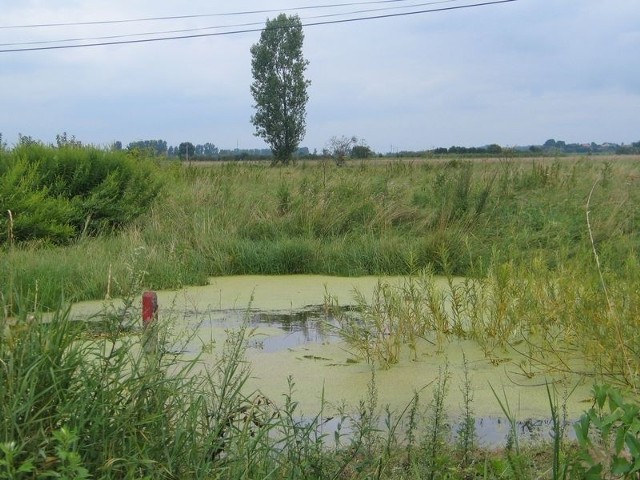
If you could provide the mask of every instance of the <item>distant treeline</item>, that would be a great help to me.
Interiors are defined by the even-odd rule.
[[[523,146],[503,146],[496,144],[474,147],[453,146],[422,150],[403,150],[384,153],[376,152],[366,145],[354,145],[349,148],[346,157],[361,159],[377,157],[428,157],[441,155],[472,156],[498,156],[511,157],[536,155],[536,156],[608,154],[627,155],[640,154],[640,141],[629,144],[622,144],[606,142],[601,144],[592,143],[567,143],[561,140],[549,139],[542,144]],[[252,160],[271,160],[274,156],[269,148],[257,149],[221,149],[211,142],[196,144],[184,141],[177,146],[169,146],[166,140],[158,139],[131,141],[126,147],[118,140],[106,149],[117,151],[126,151],[144,156],[176,158],[187,161]],[[303,159],[325,158],[335,156],[331,149],[323,149],[321,153],[316,150],[312,152],[306,147],[302,147],[297,150],[296,158]],[[56,146],[60,148],[65,147],[77,147],[88,146],[65,132],[56,136]],[[29,136],[19,134],[18,146],[26,146],[35,144],[44,145],[44,143]],[[8,149],[0,132],[0,151]]]
[[[230,160],[229,159],[241,160],[258,159],[272,159],[272,153],[269,148],[261,149],[220,149],[214,144],[209,142],[202,144],[194,144],[190,142],[183,142],[176,146],[168,146],[167,142],[163,140],[140,140],[128,144],[126,149],[130,151],[137,150],[155,156],[164,156],[172,158],[178,158],[182,160],[203,161]],[[309,156],[309,149],[305,147],[298,149],[298,157],[304,157]],[[114,149],[123,149],[121,142],[114,142]]]
[[[496,156],[513,157],[517,156],[532,155],[585,154],[640,154],[640,141],[629,144],[606,143],[598,144],[594,142],[581,144],[575,143],[567,143],[561,140],[550,139],[540,145],[505,147],[498,144],[493,144],[477,147],[465,147],[461,146],[441,147],[429,150],[405,150],[388,153],[375,153],[368,147],[353,147],[349,156],[353,158],[388,157],[427,157],[437,155]],[[126,148],[130,150],[142,150],[154,156],[165,156],[184,160],[201,161],[230,160],[249,160],[272,159],[272,153],[270,149],[220,149],[211,143],[193,145],[189,142],[183,142],[177,147],[167,146],[167,142],[162,140],[144,140],[130,143]],[[298,148],[297,157],[302,159],[332,156],[326,149],[320,154],[316,151],[312,152],[306,147]],[[122,148],[122,144],[116,141],[115,148]],[[359,148],[366,148],[366,153],[359,152]]]
[[[640,154],[640,141],[628,145],[612,143],[597,144],[593,142],[580,144],[576,143],[568,143],[560,140],[549,139],[544,144],[538,145],[505,147],[495,144],[479,147],[469,147],[453,146],[448,148],[440,147],[431,150],[419,151],[403,151],[395,153],[394,156],[406,157],[440,155],[470,155],[483,156],[488,155],[513,156],[532,155],[585,154]]]

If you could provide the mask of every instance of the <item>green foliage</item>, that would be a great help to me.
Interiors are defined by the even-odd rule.
[[[278,187],[277,193],[278,203],[278,212],[280,215],[284,215],[290,211],[291,207],[292,195],[287,185],[283,183]]]
[[[352,148],[351,153],[351,157],[357,159],[364,159],[372,157],[374,153],[369,146],[365,145],[357,145]]]
[[[77,443],[79,439],[76,433],[65,428],[61,427],[60,429],[52,432],[52,436],[55,444],[54,451],[57,465],[55,471],[50,471],[43,473],[43,477],[78,479],[86,479],[91,477],[88,470],[83,466],[83,462],[78,451]]]
[[[145,354],[140,347],[146,334],[123,322],[135,309],[125,301],[124,311],[107,304],[104,311],[89,323],[71,322],[67,312],[59,311],[49,320],[23,317],[0,337],[0,462],[0,478],[14,479],[49,478],[294,478],[395,478],[397,454],[402,453],[396,432],[405,412],[387,412],[381,424],[374,370],[365,396],[355,408],[339,407],[339,423],[331,443],[324,432],[324,400],[317,415],[305,419],[299,411],[292,378],[280,404],[245,388],[250,371],[243,355],[250,333],[244,327],[228,333],[223,346],[207,346],[218,353],[203,370],[201,358],[171,354],[188,340],[173,337],[168,329],[171,319],[158,325],[159,350]],[[414,457],[419,471],[432,471],[433,445],[425,440],[437,438],[436,450],[438,465],[445,467],[449,452],[444,441],[447,429],[444,419],[445,376],[434,391],[433,429],[416,448],[427,456]],[[423,419],[415,401],[413,411],[416,424]],[[136,289],[138,273],[132,271],[131,288]]]
[[[164,140],[157,139],[159,140],[141,140],[129,143],[127,146],[127,150],[130,152],[139,151],[144,153],[150,156],[159,156],[168,154],[168,149],[167,142]]]
[[[195,146],[190,142],[181,142],[178,148],[178,155],[181,160],[189,160],[194,158],[195,152]]]
[[[640,407],[637,401],[630,401],[625,399],[619,390],[609,385],[595,385],[594,390],[595,405],[586,412],[574,426],[577,440],[580,448],[578,461],[573,465],[573,473],[576,478],[594,479],[607,478],[636,478],[640,472]]]
[[[11,211],[12,223],[0,222],[0,241],[7,239],[11,228],[11,240],[17,241],[42,240],[57,243],[64,243],[80,235],[93,235],[104,232],[110,232],[129,224],[147,210],[159,193],[160,183],[153,166],[145,161],[135,161],[122,152],[111,152],[65,145],[59,148],[47,147],[37,144],[17,146],[13,151],[0,157],[0,209],[4,212]]]
[[[433,480],[442,476],[441,473],[448,463],[447,447],[449,442],[450,431],[450,427],[448,423],[445,405],[448,391],[449,373],[446,363],[439,371],[437,382],[435,386],[427,420],[427,430],[423,446],[423,451],[425,456],[424,477]]]
[[[445,365],[432,385],[432,402],[422,411],[417,393],[400,413],[379,408],[375,369],[364,398],[356,406],[338,406],[337,427],[330,439],[325,432],[325,403],[322,399],[317,415],[303,417],[296,400],[294,379],[278,404],[257,393],[247,391],[245,383],[250,371],[243,355],[250,334],[245,327],[229,332],[223,346],[205,346],[218,354],[202,369],[202,358],[170,354],[189,340],[173,337],[168,329],[172,319],[158,325],[159,349],[154,353],[143,353],[141,346],[145,334],[126,321],[140,312],[127,300],[122,308],[107,304],[104,311],[89,323],[71,322],[66,311],[57,311],[50,320],[22,315],[15,324],[0,323],[0,455],[0,478],[14,479],[49,478],[295,478],[334,479],[502,478],[515,479],[552,478],[635,478],[640,469],[639,456],[640,415],[637,402],[625,400],[617,389],[607,386],[595,388],[595,405],[575,425],[577,445],[566,451],[560,443],[564,428],[557,404],[548,388],[553,425],[553,445],[545,443],[531,447],[518,443],[516,417],[505,397],[495,396],[512,428],[505,448],[489,449],[475,447],[469,377],[465,377],[464,405],[457,444],[450,444],[451,426],[447,406],[449,374]],[[142,273],[132,266],[128,289],[137,291]],[[406,436],[397,433],[406,416]]]
[[[87,150],[76,148],[49,149],[36,143],[0,153],[0,196],[33,208],[31,224],[13,205],[0,223],[2,241],[16,241],[0,253],[1,306],[19,318],[8,341],[3,335],[0,368],[0,478],[33,478],[48,471],[80,477],[84,469],[103,478],[190,476],[235,478],[287,477],[330,478],[417,478],[435,470],[450,478],[538,478],[541,471],[556,478],[570,473],[632,478],[637,474],[637,401],[620,399],[610,387],[596,391],[597,405],[578,424],[584,442],[575,448],[560,442],[563,425],[556,403],[550,399],[554,438],[541,457],[551,461],[540,471],[530,465],[540,457],[528,453],[513,434],[504,452],[473,451],[472,410],[458,427],[460,442],[451,449],[442,442],[429,458],[422,414],[415,401],[409,410],[411,451],[400,449],[401,466],[391,466],[402,439],[382,438],[380,418],[372,399],[355,414],[345,409],[339,446],[327,446],[316,428],[323,419],[300,420],[292,386],[286,409],[260,406],[241,392],[242,369],[221,357],[208,379],[150,372],[136,356],[137,331],[125,335],[126,316],[112,312],[100,321],[119,348],[100,348],[113,345],[70,322],[30,320],[29,313],[56,306],[60,300],[124,296],[148,286],[167,288],[204,283],[211,274],[252,273],[413,274],[404,285],[381,287],[375,297],[363,299],[352,336],[365,347],[352,351],[388,367],[398,355],[416,356],[413,347],[435,349],[453,335],[479,341],[491,361],[506,350],[521,354],[524,361],[511,367],[526,376],[575,367],[574,358],[586,359],[577,368],[613,385],[637,392],[640,343],[640,272],[637,255],[640,195],[637,160],[541,160],[537,163],[437,161],[349,164],[342,167],[310,162],[303,168],[272,169],[261,165],[217,165],[212,168],[148,167],[153,179],[159,173],[166,178],[167,194],[157,198],[150,215],[130,225],[92,224],[65,192],[83,192],[83,185],[102,184],[109,175],[90,177],[92,162],[101,163],[101,151],[87,161]],[[21,243],[28,231],[46,227],[52,241],[61,243],[72,234],[119,230],[115,235],[85,238],[64,248]],[[597,179],[590,208],[594,244],[599,254],[609,300],[604,296],[585,225],[585,196]],[[241,409],[252,409],[269,420],[263,431],[237,418]],[[430,275],[448,274],[447,288],[434,288]],[[568,449],[579,448],[579,462],[567,471]],[[113,199],[113,185],[123,180],[115,175],[102,199]],[[224,358],[239,358],[240,346],[235,342]],[[166,355],[159,363],[175,372],[177,367]],[[147,164],[121,154],[134,168]],[[75,195],[86,201],[92,193]],[[424,278],[414,274],[427,268]]]
[[[55,195],[42,179],[38,166],[23,158],[18,159],[13,162],[6,161],[5,157],[0,168],[0,207],[3,214],[8,213],[8,218],[0,224],[0,243],[7,240],[11,243],[28,240],[45,239],[55,242],[61,242],[66,240],[74,234],[74,228],[70,225],[73,214],[73,208],[68,201]]]
[[[473,453],[478,445],[477,431],[475,422],[476,420],[473,410],[473,384],[472,386],[469,370],[469,362],[463,353],[464,371],[463,369],[464,377],[463,382],[460,387],[463,398],[463,416],[456,431],[457,435],[456,446],[460,456],[462,469],[471,465]]]
[[[416,359],[420,350],[437,351],[451,338],[472,339],[480,346],[489,360],[494,362],[508,350],[519,358],[516,366],[527,379],[546,372],[585,371],[609,383],[638,390],[638,377],[634,373],[640,369],[640,358],[635,354],[640,344],[638,328],[640,293],[635,287],[637,262],[630,262],[630,272],[625,274],[608,272],[606,276],[608,299],[604,297],[599,277],[594,267],[583,262],[566,262],[562,267],[550,268],[539,258],[533,258],[527,263],[490,263],[485,277],[476,279],[447,278],[446,286],[429,272],[414,273],[401,282],[395,281],[380,282],[370,299],[356,293],[357,311],[340,315],[338,333],[361,359],[388,367],[398,362],[400,354],[405,348]],[[446,254],[441,257],[444,270],[448,271]],[[576,359],[582,359],[588,368],[576,366]]]
[[[56,134],[56,143],[59,148],[81,148],[82,146],[81,141],[77,140],[74,135],[68,135],[66,131],[61,134]]]
[[[354,349],[354,353],[371,363],[379,363],[384,369],[399,362],[402,346],[408,345],[413,360],[418,358],[418,341],[434,333],[438,346],[442,345],[443,334],[450,328],[441,322],[446,321],[442,306],[440,292],[434,285],[434,277],[428,272],[423,272],[416,278],[409,277],[400,287],[380,281],[374,290],[372,299],[368,299],[356,290],[355,295],[357,303],[356,316],[349,312],[339,317],[338,334]]]
[[[140,347],[141,335],[136,330],[124,329],[122,321],[129,313],[119,311],[114,315],[108,310],[88,324],[70,321],[67,312],[57,312],[48,322],[39,317],[22,318],[14,325],[1,324],[3,334],[0,338],[0,433],[0,478],[89,478],[89,474],[101,478],[192,478],[196,471],[202,474],[212,471],[216,446],[227,433],[225,420],[242,409],[246,398],[240,391],[247,375],[241,360],[245,341],[243,330],[230,337],[218,360],[204,375],[195,375],[193,370],[198,360],[178,361],[161,347],[156,354],[144,354]],[[162,346],[167,333],[166,325],[158,328]]]
[[[82,242],[63,248],[38,248],[38,244],[19,245],[9,254],[0,257],[3,267],[0,271],[0,284],[7,297],[8,271],[13,271],[15,283],[26,293],[38,283],[43,303],[54,306],[62,296],[75,299],[104,298],[110,265],[114,278],[121,276],[131,251],[144,246],[148,285],[159,289],[206,283],[208,276],[243,273],[273,274],[290,272],[341,275],[407,275],[426,268],[437,274],[477,278],[494,275],[489,268],[509,262],[513,263],[513,282],[500,282],[504,295],[523,291],[532,259],[542,262],[532,270],[549,269],[540,279],[557,272],[560,284],[570,294],[570,279],[591,279],[592,256],[585,221],[585,197],[595,180],[606,174],[611,187],[599,182],[590,205],[593,233],[606,276],[621,289],[614,305],[621,310],[621,329],[628,338],[635,338],[633,321],[636,304],[623,299],[633,292],[640,221],[639,163],[632,158],[538,160],[536,164],[518,161],[474,162],[455,160],[376,160],[348,164],[338,167],[327,161],[306,161],[305,165],[274,169],[266,165],[228,163],[188,168],[176,163],[151,168],[151,179],[162,177],[164,187],[149,213],[112,235],[84,238]],[[505,304],[496,303],[495,336],[485,343],[488,353],[509,338],[503,320],[532,312],[513,303],[502,315]],[[589,307],[599,300],[597,286],[582,293],[594,296],[589,302],[572,304],[548,297],[545,316],[557,305],[566,317],[572,308],[590,319]],[[0,212],[0,242],[9,238],[8,212]],[[52,222],[68,210],[63,209],[59,216],[50,215],[50,225],[68,230],[65,221]],[[76,215],[81,233],[87,216]],[[60,204],[54,202],[45,210],[55,213]],[[479,296],[478,307],[489,300],[485,295]],[[56,236],[63,243],[67,230]],[[548,168],[550,179],[539,172]],[[476,322],[480,333],[485,321]],[[14,213],[14,224],[23,221]]]
[[[256,129],[256,135],[264,139],[270,146],[274,156],[274,162],[281,162],[287,164],[304,136],[306,127],[306,104],[308,100],[307,88],[311,83],[303,76],[309,62],[304,59],[302,50],[304,38],[301,21],[297,15],[289,17],[284,13],[272,20],[267,20],[265,28],[261,34],[259,42],[251,47],[253,82],[251,86],[251,92],[255,101],[255,113],[251,120]]]

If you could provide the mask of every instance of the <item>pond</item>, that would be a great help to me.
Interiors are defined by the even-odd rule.
[[[251,363],[252,374],[247,387],[260,392],[277,404],[288,391],[288,378],[294,381],[294,398],[299,404],[301,413],[311,416],[317,413],[324,399],[326,410],[336,410],[340,405],[357,406],[359,401],[365,399],[374,376],[379,405],[401,412],[411,400],[415,392],[420,392],[421,403],[425,406],[432,400],[434,386],[446,365],[449,376],[446,405],[451,419],[458,418],[464,405],[463,392],[465,364],[472,387],[472,408],[476,418],[481,440],[491,443],[502,442],[508,430],[496,393],[503,403],[507,402],[525,435],[546,428],[550,412],[546,382],[553,382],[561,403],[566,402],[568,419],[575,419],[590,406],[590,385],[573,376],[552,377],[524,375],[519,367],[518,353],[505,351],[490,362],[474,341],[451,339],[439,352],[427,342],[419,345],[417,358],[412,359],[408,351],[401,353],[399,362],[387,369],[375,368],[358,358],[332,327],[336,322],[325,310],[325,303],[329,296],[343,308],[353,307],[355,289],[369,299],[379,281],[378,277],[350,277],[306,276],[241,276],[212,278],[209,285],[174,291],[158,292],[159,316],[172,318],[176,326],[197,330],[182,355],[200,355],[203,363],[214,362],[227,329],[239,327],[245,320],[256,330],[248,342],[246,357]],[[73,313],[78,316],[94,312],[102,303],[85,302],[74,306]],[[401,282],[400,278],[387,278],[387,282]],[[202,345],[214,344],[211,350]]]

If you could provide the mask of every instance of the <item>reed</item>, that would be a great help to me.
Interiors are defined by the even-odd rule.
[[[309,162],[303,167],[271,168],[261,165],[218,165],[208,168],[167,165],[153,167],[165,184],[147,216],[110,235],[82,236],[64,247],[37,240],[20,241],[13,235],[17,214],[3,217],[0,280],[3,307],[0,361],[0,477],[25,478],[52,475],[83,478],[88,473],[100,478],[296,478],[416,478],[442,464],[451,479],[469,474],[448,446],[416,432],[428,422],[417,407],[410,407],[411,469],[392,464],[404,439],[395,437],[398,418],[387,412],[382,423],[373,383],[357,413],[343,409],[344,423],[351,432],[329,447],[319,432],[322,414],[302,422],[298,414],[293,382],[283,407],[244,389],[247,371],[242,355],[246,330],[230,336],[214,365],[197,375],[198,362],[178,360],[165,350],[151,362],[140,351],[139,332],[125,321],[138,315],[132,302],[88,324],[70,322],[63,303],[86,298],[129,297],[144,288],[168,288],[205,283],[209,275],[260,273],[401,274],[408,278],[397,286],[382,282],[372,298],[361,298],[358,315],[343,322],[341,331],[355,353],[388,368],[403,355],[414,359],[421,348],[435,350],[456,337],[473,338],[483,346],[489,360],[510,350],[523,354],[522,374],[581,371],[631,393],[632,401],[619,403],[617,395],[599,394],[625,412],[634,412],[638,388],[640,332],[637,208],[640,198],[638,161],[587,159],[534,161],[362,164],[339,168]],[[478,462],[475,476],[532,478],[531,470],[520,463],[524,449],[507,460],[498,453],[488,453],[483,473]],[[566,460],[555,443],[549,470],[560,476]],[[629,428],[621,427],[624,448],[636,448],[628,434],[636,418],[629,413]],[[589,227],[585,226],[585,203],[590,191]],[[580,459],[593,447],[585,440]],[[552,419],[557,419],[557,404],[551,400]],[[438,274],[444,274],[446,284],[435,283]],[[586,468],[598,468],[598,456]],[[43,309],[54,312],[46,322]],[[421,459],[416,452],[432,452]]]
[[[462,418],[458,425],[456,432],[457,436],[456,444],[460,461],[460,469],[469,468],[473,462],[473,458],[478,442],[476,426],[476,420],[473,409],[473,387],[470,375],[468,361],[465,355],[463,355],[463,372],[464,378],[460,387],[463,397],[462,414]]]
[[[423,454],[425,455],[424,468],[424,478],[428,478],[432,480],[441,476],[441,471],[448,464],[448,460],[446,452],[450,434],[450,427],[447,417],[445,403],[448,390],[449,374],[448,367],[445,363],[445,366],[440,368],[438,379],[433,391],[433,398],[429,410],[427,421],[427,429],[423,447]]]
[[[343,429],[337,428],[332,443],[323,430],[326,421],[324,400],[318,407],[318,413],[306,418],[299,414],[293,378],[281,401],[275,401],[245,388],[250,371],[242,356],[251,332],[244,327],[229,333],[223,345],[215,346],[216,360],[203,369],[199,358],[175,357],[172,342],[188,341],[170,335],[171,318],[159,326],[162,347],[153,355],[143,353],[139,329],[126,323],[130,313],[139,314],[132,304],[129,311],[109,311],[87,323],[70,321],[66,310],[58,310],[51,318],[22,316],[0,341],[0,478],[26,479],[53,476],[65,478],[265,478],[433,478],[539,478],[540,472],[548,472],[551,478],[578,478],[587,471],[635,472],[635,463],[627,460],[636,453],[638,406],[610,387],[596,389],[597,408],[588,411],[576,426],[579,444],[564,444],[564,422],[554,390],[548,389],[554,436],[551,443],[526,448],[519,444],[514,414],[506,400],[495,394],[513,428],[505,449],[479,450],[474,444],[471,380],[467,375],[464,411],[458,429],[458,443],[450,443],[450,420],[446,415],[448,372],[444,367],[432,389],[433,398],[426,411],[420,407],[418,392],[401,412],[393,412],[378,403],[375,368],[365,397],[358,405],[339,408]],[[611,464],[603,453],[611,451],[617,455]],[[406,421],[406,435],[399,435],[401,422]],[[133,275],[130,288],[135,289],[138,276]]]
[[[591,222],[601,261],[613,270],[622,270],[637,244],[635,208],[639,194],[634,185],[639,177],[637,163],[624,159],[579,159],[485,162],[415,162],[356,164],[340,167],[310,162],[304,167],[272,168],[265,165],[231,164],[186,168],[174,164],[154,167],[163,187],[148,213],[120,232],[96,238],[85,236],[67,247],[52,247],[44,241],[16,242],[12,256],[24,267],[14,273],[16,283],[25,292],[38,281],[43,284],[42,297],[45,305],[55,305],[61,296],[70,299],[101,298],[104,294],[104,280],[109,263],[117,275],[131,251],[144,246],[148,257],[148,283],[158,289],[205,283],[208,276],[238,273],[322,273],[346,275],[410,274],[422,268],[433,268],[434,273],[476,277],[486,275],[489,263],[526,262],[532,255],[542,258],[552,268],[587,255],[588,236],[584,219],[584,199],[595,180],[607,177],[594,192],[591,204]],[[56,263],[74,263],[74,258],[90,258],[93,264],[83,270],[56,268]],[[1,273],[4,296],[8,295],[5,269]],[[52,279],[57,291],[45,289],[46,278]],[[9,252],[7,243],[0,254],[5,262]],[[6,217],[0,232],[9,231]],[[289,253],[295,261],[285,261]]]
[[[484,278],[457,280],[450,278],[440,284],[429,270],[398,283],[380,282],[370,299],[357,294],[358,309],[340,317],[338,334],[352,347],[353,352],[369,362],[376,362],[387,368],[398,362],[403,351],[408,351],[414,360],[421,353],[439,350],[448,342],[463,338],[474,339],[482,348],[488,361],[496,361],[501,357],[512,355],[518,359],[517,368],[528,378],[538,375],[574,373],[595,376],[606,382],[637,392],[640,361],[636,353],[640,344],[638,321],[640,298],[630,279],[635,278],[637,261],[631,259],[629,272],[599,272],[581,259],[565,263],[560,267],[550,268],[543,259],[534,257],[526,263],[490,264]],[[603,279],[608,286],[606,295],[602,288]]]

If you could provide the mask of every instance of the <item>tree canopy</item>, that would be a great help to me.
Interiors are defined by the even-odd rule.
[[[277,18],[267,21],[259,41],[251,47],[253,83],[251,85],[251,92],[255,101],[255,112],[251,120],[256,129],[255,135],[264,139],[270,147],[274,156],[274,163],[280,162],[287,164],[303,139],[306,131],[306,104],[308,100],[307,87],[311,84],[304,76],[308,61],[304,59],[302,50],[304,37],[301,21],[297,15],[291,16],[280,14]]]
[[[193,158],[195,154],[195,146],[190,142],[183,142],[179,144],[178,151],[178,155],[180,159],[184,160],[188,160]]]

